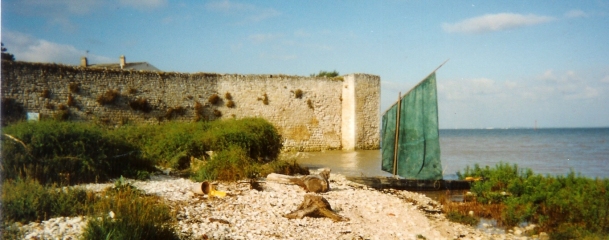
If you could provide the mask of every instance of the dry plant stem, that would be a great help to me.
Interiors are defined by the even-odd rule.
[[[26,144],[22,141],[11,135],[7,134],[2,134],[8,137],[10,139],[21,144],[27,151],[29,154],[30,150]]]

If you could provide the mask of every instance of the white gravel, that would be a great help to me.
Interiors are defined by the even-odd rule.
[[[210,198],[192,193],[191,189],[194,184],[191,180],[157,174],[147,181],[126,180],[148,194],[153,194],[163,197],[176,212],[180,234],[184,239],[528,239],[527,237],[510,234],[490,234],[466,225],[450,222],[441,213],[433,213],[439,210],[439,204],[421,194],[405,191],[378,191],[347,180],[341,174],[332,174],[330,180],[331,191],[319,194],[328,200],[335,212],[350,219],[341,223],[325,218],[286,219],[283,215],[295,210],[302,201],[306,193],[299,186],[270,182],[262,183],[264,191],[250,190],[249,184],[220,182],[216,188],[229,194],[224,198]],[[20,226],[26,233],[25,239],[78,239],[86,224],[86,217],[62,217],[47,220],[40,223],[31,223]],[[80,186],[90,190],[99,191],[113,185],[109,184],[89,184]]]

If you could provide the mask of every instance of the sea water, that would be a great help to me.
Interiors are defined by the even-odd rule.
[[[536,173],[554,175],[566,175],[572,171],[583,176],[594,178],[609,178],[609,128],[549,128],[545,129],[472,129],[440,130],[441,159],[444,179],[456,179],[456,171],[462,171],[468,166],[472,167],[476,165],[493,167],[499,163],[517,164],[519,168],[530,168]],[[298,160],[302,164],[311,168],[328,167],[334,172],[342,173],[348,176],[392,176],[381,170],[381,157],[379,149],[367,151],[330,151],[305,154],[305,157]]]

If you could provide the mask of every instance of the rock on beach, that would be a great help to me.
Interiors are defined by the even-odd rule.
[[[348,221],[335,222],[327,218],[318,218],[288,219],[283,216],[297,209],[306,193],[303,189],[295,185],[272,182],[262,183],[263,191],[251,190],[248,184],[229,182],[219,182],[216,189],[227,192],[227,196],[223,198],[210,197],[196,194],[191,191],[193,182],[187,179],[163,175],[154,175],[147,181],[125,180],[148,194],[157,195],[165,199],[168,205],[176,212],[179,234],[185,239],[423,239],[527,239],[524,237],[507,234],[488,234],[472,227],[448,221],[443,214],[437,213],[441,205],[421,194],[405,191],[379,191],[347,180],[341,174],[331,174],[330,179],[330,192],[318,194],[326,199],[336,213],[349,219]],[[86,217],[62,217],[47,220],[40,223],[31,223],[19,226],[25,233],[26,239],[78,239],[86,225]],[[113,185],[109,184],[89,184],[77,186],[93,191],[100,191]]]

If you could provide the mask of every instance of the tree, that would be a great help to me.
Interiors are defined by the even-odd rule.
[[[15,58],[13,54],[7,52],[7,48],[5,48],[3,43],[1,43],[1,54],[2,60],[15,61]]]

